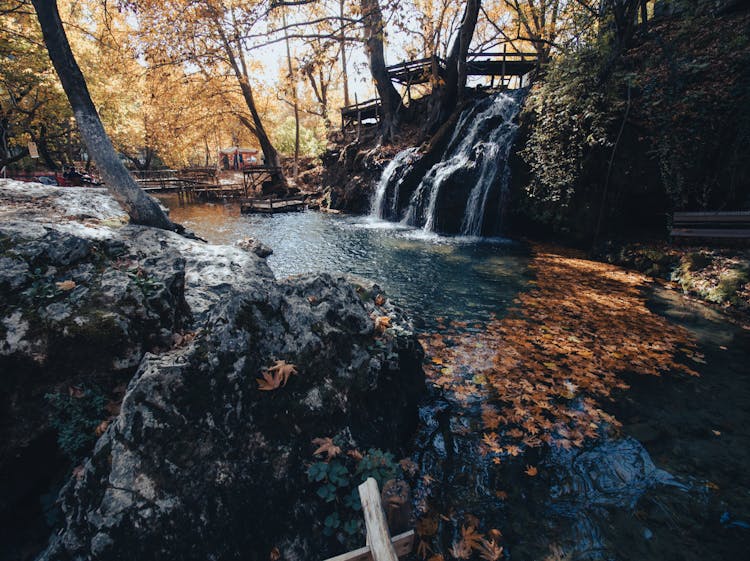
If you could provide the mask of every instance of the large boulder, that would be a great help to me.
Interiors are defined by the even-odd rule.
[[[287,558],[318,556],[320,544],[311,531],[316,521],[317,501],[307,481],[306,469],[313,457],[312,438],[337,436],[351,447],[403,450],[417,424],[417,402],[422,390],[421,352],[406,318],[379,295],[376,286],[357,285],[338,275],[305,276],[279,281],[256,253],[233,247],[207,245],[169,232],[123,224],[121,211],[103,190],[61,189],[0,183],[3,299],[1,311],[0,360],[18,396],[30,379],[78,376],[88,371],[134,371],[121,406],[83,465],[60,493],[65,525],[54,535],[41,559],[267,559],[274,546]],[[55,287],[43,303],[27,296],[41,276],[43,285]],[[261,389],[280,369],[290,376],[274,390]]]

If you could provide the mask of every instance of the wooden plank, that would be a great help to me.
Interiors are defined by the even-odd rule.
[[[392,543],[397,555],[400,557],[407,555],[412,551],[415,538],[415,534],[414,529],[410,531],[400,534],[392,538]],[[372,553],[369,545],[331,558],[324,561],[373,561]]]
[[[671,231],[670,236],[675,237],[715,238],[726,238],[737,239],[750,238],[750,229],[719,229],[697,228],[676,228]]]
[[[374,478],[370,477],[358,487],[361,502],[363,511],[370,550],[374,561],[397,561],[398,557],[392,544],[388,530],[386,518],[382,508],[378,486]]]
[[[719,223],[726,223],[745,222],[750,223],[750,212],[744,211],[736,212],[675,212],[673,218],[673,224],[714,222]]]

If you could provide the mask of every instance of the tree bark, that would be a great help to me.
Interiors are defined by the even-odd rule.
[[[344,106],[349,106],[350,102],[348,82],[348,74],[346,52],[346,42],[344,28],[343,29],[344,21],[344,14],[345,0],[339,0],[339,8],[341,32],[339,40],[340,44],[340,48],[342,71],[342,77],[344,101]]]
[[[388,143],[392,140],[398,127],[397,111],[401,105],[401,98],[391,81],[385,62],[384,51],[384,25],[379,0],[360,0],[361,9],[365,34],[365,45],[371,72],[374,81],[381,101],[381,127],[380,136],[381,142]]]
[[[282,7],[282,21],[283,25],[287,58],[289,85],[292,91],[293,103],[293,108],[295,123],[295,138],[293,164],[293,175],[295,183],[298,178],[300,146],[300,126],[299,103],[297,90],[297,86],[294,75],[294,70],[292,60],[290,43],[287,25],[285,8]]]
[[[164,213],[158,204],[141,189],[130,175],[118,156],[104,128],[91,98],[83,75],[74,57],[62,24],[56,1],[50,0],[32,0],[42,30],[44,41],[51,59],[73,111],[81,135],[106,185],[116,199],[124,205],[133,223],[171,230],[177,229]]]
[[[444,83],[434,88],[432,95],[430,113],[424,131],[427,135],[431,135],[445,123],[464,99],[467,79],[467,58],[476,25],[481,4],[481,0],[467,0],[462,20],[458,32],[451,45],[446,62],[446,71]]]
[[[238,81],[243,98],[252,118],[252,122],[240,115],[240,120],[257,139],[264,155],[265,165],[280,169],[275,179],[286,187],[286,181],[281,166],[280,158],[265,129],[256,105],[252,88],[249,81],[249,75],[246,62],[239,45],[237,56],[224,30],[218,13],[214,8],[213,13],[214,23],[229,63],[235,76]],[[239,37],[239,31],[235,34]]]

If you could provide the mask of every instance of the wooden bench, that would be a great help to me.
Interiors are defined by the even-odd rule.
[[[737,211],[735,212],[675,212],[673,216],[672,227],[670,234],[671,238],[696,238],[750,240],[750,211]]]

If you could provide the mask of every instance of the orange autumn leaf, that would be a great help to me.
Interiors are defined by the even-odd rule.
[[[527,465],[525,470],[524,473],[529,476],[532,477],[536,476],[538,472],[538,469],[534,466]]]
[[[65,291],[69,291],[76,287],[76,283],[72,280],[66,280],[61,282],[57,282],[56,285],[59,290]]]
[[[313,455],[324,454],[326,455],[326,459],[329,460],[339,455],[342,451],[340,447],[335,445],[333,441],[329,436],[324,438],[314,438],[311,443],[318,447],[313,453]]]
[[[419,543],[417,547],[417,555],[423,559],[425,559],[432,550],[427,542],[423,540],[419,540]]]
[[[480,558],[489,561],[497,561],[503,555],[503,547],[501,546],[495,541],[491,539],[482,539],[478,548],[477,548]]]
[[[281,383],[281,377],[277,373],[273,373],[269,371],[264,371],[262,374],[262,378],[259,378],[256,380],[258,384],[258,389],[264,391],[271,391],[276,389],[280,387]]]
[[[466,525],[461,527],[461,542],[465,543],[470,549],[478,549],[483,538],[483,535],[477,532],[475,527],[472,525]]]
[[[289,377],[298,373],[296,366],[292,364],[290,364],[283,360],[277,360],[272,367],[268,368],[268,371],[274,373],[274,375],[278,375],[281,381],[282,386],[286,385]]]
[[[364,456],[363,455],[359,450],[356,449],[347,451],[347,455],[354,459],[354,460],[358,462],[362,460]]]
[[[385,303],[386,299],[385,298],[382,294],[378,294],[375,298],[374,302],[376,306],[381,306]]]
[[[375,318],[375,330],[379,332],[383,332],[390,326],[391,318],[387,316],[379,316]]]

